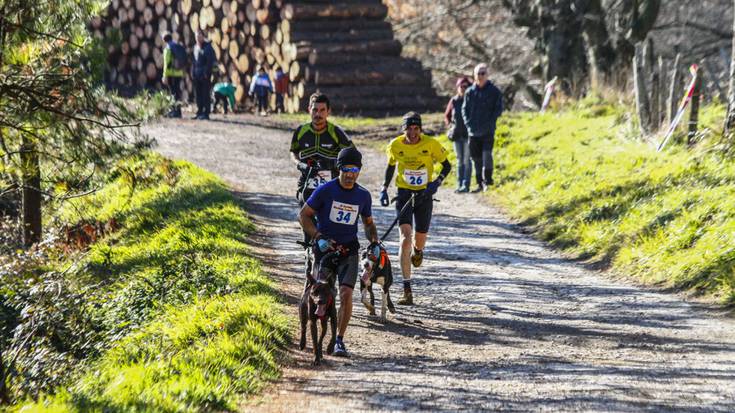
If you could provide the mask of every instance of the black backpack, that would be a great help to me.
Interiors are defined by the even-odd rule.
[[[181,44],[175,43],[171,43],[169,46],[173,56],[173,68],[179,70],[186,70],[188,63],[188,56],[185,49]]]

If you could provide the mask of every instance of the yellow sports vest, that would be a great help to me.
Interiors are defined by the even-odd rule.
[[[404,141],[405,135],[399,136],[391,141],[386,150],[389,165],[396,165],[397,174],[396,181],[396,186],[400,188],[414,190],[420,190],[425,189],[427,184],[433,180],[434,164],[444,162],[447,158],[446,150],[437,140],[427,135],[421,134],[419,141],[415,144],[406,144]]]

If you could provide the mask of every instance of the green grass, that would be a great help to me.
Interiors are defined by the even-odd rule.
[[[721,159],[717,152],[707,150],[719,134],[718,126],[724,116],[723,105],[714,105],[703,109],[702,122],[708,131],[697,148],[689,149],[675,143],[659,154],[652,145],[632,138],[634,131],[625,108],[589,99],[564,112],[543,114],[531,113],[506,115],[499,125],[496,138],[496,173],[498,186],[492,193],[513,216],[535,226],[543,239],[580,257],[610,264],[616,269],[646,282],[708,295],[729,304],[735,303],[735,187],[735,162]]]
[[[389,117],[385,118],[353,117],[349,116],[330,116],[329,121],[342,127],[347,130],[359,130],[378,127],[390,127],[398,129],[402,122],[402,116]],[[295,124],[309,122],[311,117],[306,113],[297,113],[293,114],[282,114],[278,115],[278,119]],[[428,114],[422,114],[422,119],[424,123],[431,122],[438,122],[443,120],[443,113],[432,113]]]
[[[12,411],[76,412],[81,411],[140,411],[161,412],[215,410],[235,410],[242,396],[256,391],[280,373],[274,357],[287,341],[288,324],[271,283],[262,271],[259,262],[250,256],[245,242],[253,226],[224,184],[213,175],[184,162],[171,162],[152,155],[146,158],[121,164],[106,186],[91,199],[77,202],[61,212],[62,218],[69,221],[83,217],[104,222],[112,218],[119,222],[121,229],[92,246],[83,261],[85,271],[80,274],[79,283],[100,285],[86,304],[107,339],[100,354],[80,369],[68,385],[37,401],[13,406]]]

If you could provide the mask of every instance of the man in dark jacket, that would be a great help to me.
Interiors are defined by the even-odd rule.
[[[502,94],[498,88],[488,80],[488,70],[486,64],[482,63],[476,66],[474,70],[475,83],[466,91],[462,108],[462,114],[469,136],[470,155],[475,167],[475,173],[478,186],[473,192],[485,191],[490,186],[494,184],[492,176],[493,172],[493,160],[492,153],[497,119],[503,111]]]
[[[192,77],[196,99],[197,107],[197,113],[194,119],[204,120],[208,120],[211,106],[211,79],[213,68],[216,63],[216,56],[210,42],[207,42],[203,30],[198,30],[196,36],[197,43],[194,48],[193,56]]]

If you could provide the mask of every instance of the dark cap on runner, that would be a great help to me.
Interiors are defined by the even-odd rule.
[[[410,126],[413,125],[417,125],[420,129],[422,126],[421,116],[416,112],[408,112],[403,116],[402,129],[405,130]]]
[[[341,150],[338,155],[336,165],[339,168],[343,166],[350,165],[354,165],[362,168],[362,156],[360,152],[353,146]]]

